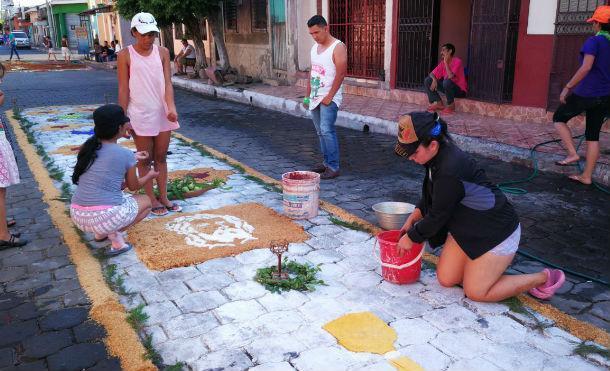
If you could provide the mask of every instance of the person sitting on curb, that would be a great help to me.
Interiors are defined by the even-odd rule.
[[[549,299],[564,284],[565,276],[561,270],[547,269],[537,273],[516,275],[504,275],[505,270],[509,267],[519,246],[521,228],[517,214],[511,204],[501,190],[487,179],[485,172],[470,155],[462,151],[454,144],[447,131],[447,125],[436,113],[422,112],[413,112],[399,119],[398,142],[395,147],[395,153],[426,167],[422,190],[422,196],[415,209],[401,229],[401,237],[397,245],[399,255],[412,248],[413,243],[422,243],[427,240],[434,246],[445,243],[437,266],[437,279],[442,286],[462,285],[466,296],[473,301],[497,302],[527,291],[539,299]]]
[[[580,52],[581,66],[565,86],[560,95],[561,104],[553,115],[553,119],[556,129],[567,152],[567,156],[561,161],[556,162],[557,165],[564,166],[577,165],[580,159],[573,141],[572,134],[566,122],[586,111],[586,127],[585,131],[586,147],[586,162],[582,173],[571,175],[570,179],[590,186],[595,166],[600,154],[599,139],[601,128],[609,112],[610,102],[610,5],[598,7],[591,18],[586,21],[592,24],[593,31],[597,34],[587,39]]]
[[[151,201],[147,195],[129,195],[122,192],[123,181],[131,191],[137,191],[159,174],[156,170],[151,170],[139,179],[136,173],[136,163],[147,159],[149,155],[145,150],[135,153],[117,144],[117,140],[125,136],[130,129],[129,120],[121,106],[114,104],[108,104],[98,108],[93,112],[94,128],[94,135],[87,140],[80,149],[71,182],[78,186],[71,201],[70,216],[75,225],[84,232],[94,232],[96,241],[100,242],[108,238],[111,242],[111,247],[107,249],[106,255],[113,256],[130,250],[132,246],[124,241],[123,233],[126,229],[144,219],[151,212]]]
[[[186,75],[186,65],[187,59],[195,59],[195,51],[193,46],[189,44],[187,39],[183,38],[181,41],[183,47],[179,53],[174,59],[174,64],[176,71],[175,75]]]
[[[461,98],[466,96],[467,92],[467,84],[465,76],[464,69],[461,59],[454,56],[455,52],[455,45],[448,43],[441,46],[441,58],[442,60],[424,81],[425,88],[430,104],[427,111],[432,112],[441,110],[444,115],[452,114],[455,110],[454,98]],[[439,92],[445,93],[447,100],[447,106],[445,107],[439,94]]]

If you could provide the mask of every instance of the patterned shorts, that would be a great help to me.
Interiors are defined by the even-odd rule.
[[[520,223],[515,231],[506,239],[491,250],[490,250],[492,254],[500,256],[506,256],[514,254],[518,250],[521,234],[521,228]]]
[[[107,207],[86,207],[72,204],[70,208],[70,214],[73,222],[79,229],[85,232],[92,232],[99,235],[107,235],[117,231],[131,224],[136,218],[138,214],[138,205],[136,200],[131,196],[124,196],[123,204],[119,205]]]

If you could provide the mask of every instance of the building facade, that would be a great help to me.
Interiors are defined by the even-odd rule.
[[[308,1],[286,0],[224,0],[224,36],[232,65],[241,73],[262,79],[283,79],[293,82],[305,76],[310,64],[309,55],[313,42],[308,33],[307,20],[315,14],[322,14],[329,23],[332,34],[346,44],[348,52],[348,75],[345,88],[348,92],[423,104],[427,102],[422,92],[424,79],[439,62],[440,45],[450,42],[456,46],[456,55],[462,59],[465,65],[469,88],[468,97],[457,105],[467,111],[469,102],[478,102],[483,109],[512,112],[507,106],[523,107],[538,111],[540,120],[546,120],[547,111],[556,109],[561,88],[578,68],[579,50],[585,39],[593,34],[591,26],[585,22],[597,6],[607,4],[609,0],[314,0]]]

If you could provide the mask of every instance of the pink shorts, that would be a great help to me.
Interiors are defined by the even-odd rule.
[[[124,196],[123,204],[114,206],[93,206],[89,207],[72,204],[70,208],[70,214],[73,222],[79,229],[85,232],[92,232],[99,235],[107,235],[123,229],[133,223],[137,216],[139,208],[136,200],[131,196]]]

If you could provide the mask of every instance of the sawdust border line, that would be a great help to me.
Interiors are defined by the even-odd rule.
[[[526,306],[554,321],[558,326],[575,336],[584,341],[590,340],[602,345],[607,348],[610,348],[610,334],[602,329],[583,321],[581,321],[562,311],[548,304],[541,303],[525,294],[521,294],[517,298]],[[195,145],[208,152],[213,156],[231,165],[243,168],[246,174],[259,178],[265,182],[281,187],[281,181],[277,180],[258,171],[211,147],[195,141],[179,133],[172,133],[173,136],[191,145]],[[354,215],[340,207],[328,202],[320,200],[320,207],[331,214],[349,223],[358,223],[373,236],[382,231],[382,229],[359,217]],[[438,257],[428,253],[424,253],[424,260],[434,264],[438,264]]]
[[[119,358],[122,369],[143,371],[158,369],[148,360],[144,359],[145,349],[139,339],[138,335],[126,320],[127,313],[118,300],[118,296],[108,287],[103,276],[101,265],[91,253],[87,245],[82,241],[66,211],[66,204],[60,200],[60,192],[54,185],[41,159],[37,154],[33,145],[28,141],[27,137],[18,120],[13,117],[13,110],[7,110],[5,114],[9,123],[12,127],[17,141],[23,152],[29,167],[43,195],[43,201],[48,204],[48,212],[56,228],[61,232],[64,241],[70,251],[70,258],[74,264],[80,284],[91,301],[90,317],[104,327],[107,333],[105,341],[110,354]]]

